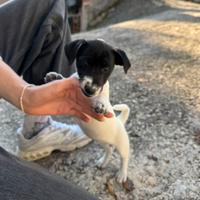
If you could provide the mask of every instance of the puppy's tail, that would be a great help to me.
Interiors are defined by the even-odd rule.
[[[130,111],[130,107],[129,109],[128,105],[124,104],[117,104],[113,106],[113,109],[117,111],[118,111],[122,112],[116,117],[119,118],[120,122],[121,121],[124,125],[128,119]]]

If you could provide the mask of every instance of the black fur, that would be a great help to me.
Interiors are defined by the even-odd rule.
[[[82,80],[85,76],[92,77],[93,81],[93,84],[99,88],[101,87],[102,88],[105,83],[108,79],[113,70],[115,65],[120,65],[124,67],[124,72],[127,73],[128,69],[131,67],[130,62],[126,54],[123,50],[114,48],[103,41],[101,40],[87,40],[80,39],[82,40],[76,40],[72,42],[68,45],[66,45],[65,50],[67,56],[69,60],[69,64],[72,64],[76,59],[76,64],[77,70],[80,80]]]

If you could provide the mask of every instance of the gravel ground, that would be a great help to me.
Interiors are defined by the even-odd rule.
[[[52,172],[58,174],[84,188],[104,200],[110,200],[114,199],[125,200],[200,200],[200,91],[200,41],[199,37],[200,31],[199,23],[200,17],[200,5],[186,2],[169,0],[168,4],[171,9],[143,18],[122,23],[73,36],[73,39],[82,38],[90,39],[95,38],[103,38],[111,44],[125,50],[130,58],[132,67],[127,76],[125,76],[121,67],[116,68],[110,79],[111,90],[110,94],[112,103],[127,103],[131,109],[130,117],[126,126],[130,138],[131,152],[128,176],[134,182],[134,189],[128,192],[114,181],[113,175],[119,167],[119,159],[118,154],[114,153],[109,166],[103,170],[99,170],[95,165],[95,160],[101,156],[104,150],[95,142],[82,149],[69,153],[55,152],[49,157],[37,162]],[[16,139],[15,132],[22,120],[22,114],[4,102],[0,100],[0,129],[1,133],[0,144],[10,151],[15,153],[16,147]],[[67,121],[62,116],[60,121]]]

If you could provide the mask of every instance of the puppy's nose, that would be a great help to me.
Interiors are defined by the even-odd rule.
[[[84,89],[84,92],[86,96],[90,97],[94,95],[96,91],[96,88],[86,85]]]

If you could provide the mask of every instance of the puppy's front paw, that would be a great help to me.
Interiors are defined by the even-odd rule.
[[[96,101],[94,105],[93,106],[94,111],[99,114],[104,114],[108,113],[108,111],[104,104],[100,102]]]
[[[46,83],[56,80],[63,79],[64,78],[61,74],[54,72],[51,72],[47,73],[44,79],[45,83]]]

